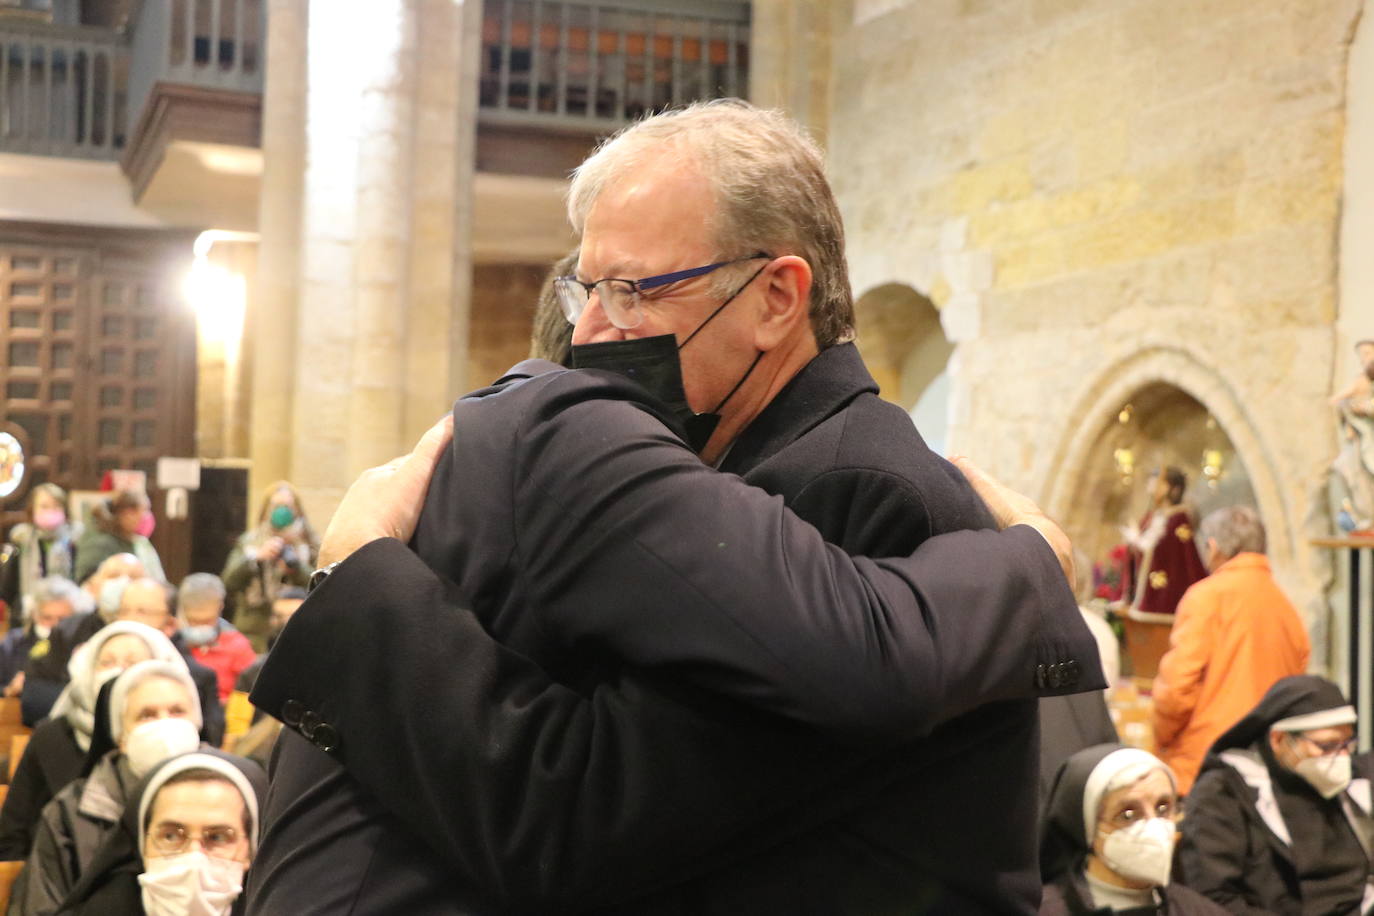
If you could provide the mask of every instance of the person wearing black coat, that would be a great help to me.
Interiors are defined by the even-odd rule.
[[[1188,797],[1179,850],[1180,880],[1236,914],[1364,916],[1374,913],[1374,823],[1371,787],[1374,782],[1374,755],[1351,753],[1356,712],[1335,684],[1316,676],[1303,675],[1279,679],[1249,714],[1216,740],[1205,758],[1198,779]]]
[[[1086,748],[1071,755],[1056,771],[1043,825],[1040,850],[1042,879],[1046,882],[1039,916],[1224,916],[1226,910],[1186,887],[1170,881],[1178,802],[1173,775],[1165,764],[1147,752],[1112,742]]]
[[[170,758],[148,773],[134,789],[119,824],[98,850],[89,867],[56,912],[76,916],[146,916],[139,876],[147,870],[144,854],[149,821],[158,792],[169,780],[194,770],[220,774],[238,789],[243,796],[249,828],[249,856],[255,851],[260,827],[259,813],[264,805],[267,789],[267,778],[261,767],[252,761],[211,748],[203,748],[198,751]],[[236,916],[244,911],[246,901],[240,894],[229,911]]]
[[[422,557],[463,584],[454,592],[395,540],[374,541],[333,571],[283,631],[252,698],[291,727],[279,744],[262,857],[252,879],[250,911],[487,912],[573,912],[623,901],[624,912],[870,912],[925,891],[953,912],[1033,912],[1039,885],[1034,859],[1036,696],[1103,687],[1095,644],[1043,539],[1032,529],[957,532],[902,561],[851,561],[784,510],[782,502],[702,464],[670,430],[683,435],[641,387],[606,373],[554,372],[457,405],[454,450],[436,476],[416,544]],[[879,401],[854,349],[846,344],[819,355],[730,452],[748,482],[777,490],[836,537],[889,554],[948,527],[988,520],[953,468],[925,450],[913,428]],[[603,660],[614,645],[660,677],[607,678],[556,647],[563,643]],[[373,865],[321,890],[324,874],[365,855]],[[462,606],[476,597],[485,623],[511,646],[494,645]],[[521,531],[519,569],[506,570],[511,530]],[[550,683],[518,651],[585,696]],[[469,490],[458,482],[478,469],[484,478]]]

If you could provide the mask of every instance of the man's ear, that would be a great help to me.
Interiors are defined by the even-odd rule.
[[[759,321],[755,329],[755,347],[760,351],[766,352],[775,348],[794,334],[799,324],[809,326],[810,298],[812,282],[812,271],[807,261],[799,256],[787,255],[775,259],[764,271],[757,282],[764,285]]]

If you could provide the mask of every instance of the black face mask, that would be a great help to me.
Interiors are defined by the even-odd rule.
[[[760,351],[744,374],[713,410],[699,414],[693,412],[686,398],[679,353],[693,339],[765,269],[765,265],[723,302],[679,345],[672,334],[571,346],[571,364],[573,369],[601,369],[619,373],[639,383],[668,408],[683,427],[687,444],[698,454],[705,448],[721,419],[719,412],[750,376],[765,353]]]
[[[573,369],[603,369],[623,375],[637,382],[659,400],[682,425],[689,445],[695,451],[699,452],[709,440],[720,420],[716,412],[695,414],[688,404],[683,383],[678,347],[673,334],[659,336],[576,345],[571,348]]]

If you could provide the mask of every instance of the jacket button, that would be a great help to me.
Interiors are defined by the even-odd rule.
[[[281,713],[283,723],[294,728],[300,725],[301,719],[304,712],[304,706],[300,701],[294,700],[288,700],[283,703]]]
[[[1047,684],[1049,688],[1056,690],[1062,686],[1062,670],[1060,664],[1054,663],[1048,666],[1047,677]]]
[[[1065,663],[1065,686],[1072,687],[1077,686],[1081,679],[1081,666],[1074,660],[1070,660]]]
[[[315,729],[311,739],[316,746],[326,752],[331,752],[337,749],[339,742],[338,734],[334,728],[327,723],[320,723]]]
[[[322,723],[320,717],[314,711],[307,711],[301,716],[299,728],[302,735],[309,739],[313,740],[313,736]]]
[[[1045,689],[1047,685],[1047,666],[1042,663],[1037,665],[1034,680],[1036,687],[1041,689]]]

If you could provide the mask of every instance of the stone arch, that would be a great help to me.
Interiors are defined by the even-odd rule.
[[[911,412],[928,443],[939,451],[943,451],[948,425],[948,378],[945,371],[954,350],[942,326],[939,310],[929,298],[904,283],[889,282],[870,289],[856,300],[857,343],[870,370],[879,384],[882,396]]]
[[[1068,520],[1076,515],[1076,501],[1082,492],[1102,429],[1135,394],[1160,384],[1175,387],[1208,409],[1248,471],[1251,489],[1268,533],[1268,553],[1280,563],[1291,568],[1297,565],[1292,512],[1279,477],[1251,414],[1229,381],[1185,345],[1161,343],[1147,346],[1088,380],[1069,415],[1065,434],[1057,448],[1046,453],[1036,468],[1036,479],[1042,481],[1046,510],[1056,519]]]

